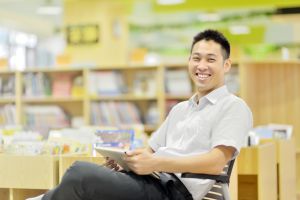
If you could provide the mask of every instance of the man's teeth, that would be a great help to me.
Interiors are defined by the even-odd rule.
[[[197,74],[199,73],[195,74],[200,78],[208,78],[210,76],[207,74]]]

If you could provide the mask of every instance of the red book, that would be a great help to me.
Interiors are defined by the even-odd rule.
[[[55,76],[55,77],[52,82],[52,95],[55,96],[59,96],[66,97],[71,96],[72,82],[72,78],[70,74],[62,74]]]

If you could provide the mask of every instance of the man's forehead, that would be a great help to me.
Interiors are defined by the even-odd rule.
[[[210,40],[203,40],[196,42],[192,50],[192,54],[210,55],[213,55],[218,56],[216,55],[222,54],[222,49],[220,44],[215,42],[216,41]]]
[[[192,55],[199,56],[218,56],[214,53],[206,53],[200,52],[194,51],[196,52],[192,52]]]

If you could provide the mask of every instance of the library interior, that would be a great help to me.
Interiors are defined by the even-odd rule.
[[[188,71],[188,64],[193,37],[199,32],[208,29],[214,29],[223,33],[231,44],[232,67],[225,77],[225,84],[230,92],[243,99],[252,111],[253,117],[253,128],[249,131],[247,140],[236,159],[230,179],[229,192],[231,200],[300,200],[300,0],[227,0],[202,1],[197,0],[0,0],[0,200],[21,200],[42,194],[59,184],[64,172],[77,160],[103,164],[106,159],[95,151],[96,145],[108,145],[113,148],[131,149],[146,147],[148,140],[164,121],[172,107],[180,102],[188,100],[196,91]]]

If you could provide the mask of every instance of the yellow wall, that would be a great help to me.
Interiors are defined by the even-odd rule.
[[[74,64],[79,64],[92,63],[98,65],[121,65],[127,63],[128,51],[128,26],[125,5],[120,2],[116,2],[108,0],[95,0],[83,1],[64,1],[64,26],[73,25],[98,24],[100,29],[99,38],[99,42],[96,44],[68,45],[65,53],[71,57],[71,62]],[[117,19],[121,25],[121,36],[117,38],[113,36],[113,23]]]

